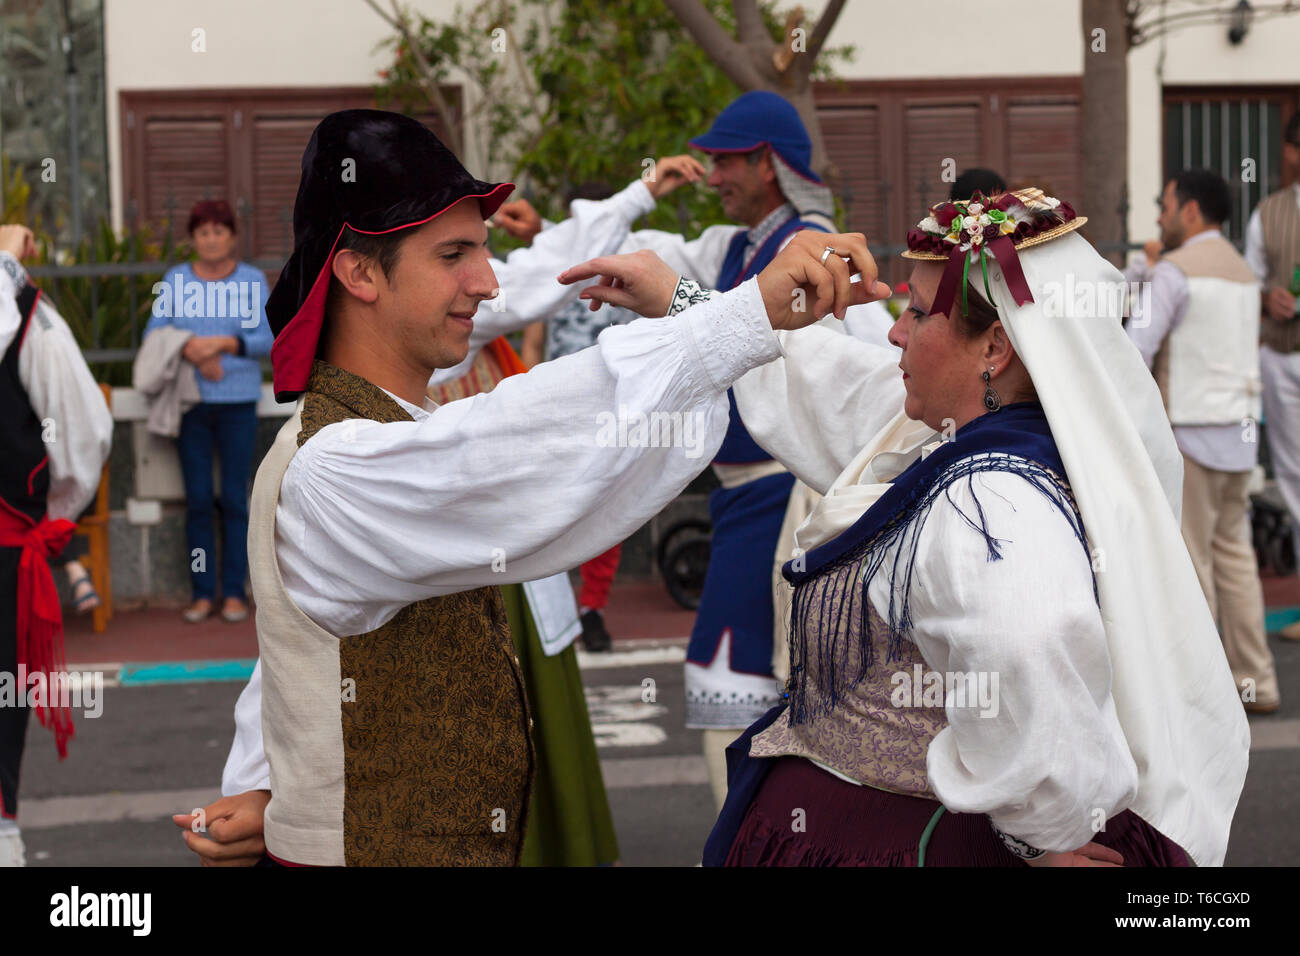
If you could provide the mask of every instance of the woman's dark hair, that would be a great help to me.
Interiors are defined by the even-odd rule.
[[[989,329],[994,322],[1000,320],[1000,316],[996,308],[978,291],[973,283],[967,282],[967,314],[963,316],[960,301],[956,302],[954,310],[958,331],[967,339],[974,339]]]
[[[1000,321],[1000,316],[997,310],[971,282],[967,282],[967,314],[962,314],[960,300],[955,304],[954,311],[957,331],[966,339],[974,339],[988,330],[995,321]],[[1011,396],[1003,394],[1001,400],[1005,403],[1012,401],[1037,401],[1037,396],[1031,381],[1027,394]]]
[[[226,226],[233,233],[237,232],[234,214],[229,204],[223,200],[201,200],[192,207],[189,217],[187,228],[187,233],[192,236],[199,227],[206,223],[213,223]]]

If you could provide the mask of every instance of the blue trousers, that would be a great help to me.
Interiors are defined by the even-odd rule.
[[[220,458],[220,505],[222,530],[221,590],[223,598],[246,599],[248,500],[248,487],[257,432],[256,402],[238,403],[200,403],[182,416],[178,447],[187,499],[186,529],[193,598],[215,600],[216,591],[214,507],[218,499],[213,484],[213,454]]]

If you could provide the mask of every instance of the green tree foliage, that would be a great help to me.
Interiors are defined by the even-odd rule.
[[[649,160],[688,151],[687,141],[707,129],[715,115],[740,92],[687,33],[660,0],[621,0],[616,4],[594,0],[492,0],[467,10],[459,8],[451,22],[437,23],[422,18],[412,27],[426,61],[440,85],[456,80],[454,65],[477,91],[479,106],[464,113],[464,120],[481,123],[488,137],[488,158],[495,168],[504,168],[545,216],[563,217],[563,197],[572,187],[595,182],[617,189],[645,173]],[[702,184],[678,190],[647,219],[646,226],[693,234],[708,225],[725,221],[715,193]],[[396,56],[376,94],[380,103],[417,114],[431,109],[426,76],[400,36],[389,41]],[[704,0],[724,28],[734,26],[728,0]],[[774,38],[782,36],[774,3],[763,9]],[[823,59],[848,56],[847,48],[823,52]],[[830,66],[818,64],[825,76]]]

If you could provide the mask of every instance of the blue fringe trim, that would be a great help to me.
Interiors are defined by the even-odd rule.
[[[996,471],[1018,474],[1062,512],[1092,564],[1086,533],[1068,484],[1051,470],[1029,459],[1003,454],[984,453],[960,459],[938,474],[933,483],[908,501],[873,538],[842,555],[796,586],[791,611],[790,642],[791,673],[788,690],[792,726],[829,714],[852,688],[869,675],[873,644],[880,636],[871,633],[868,588],[883,568],[890,578],[887,663],[900,659],[903,641],[913,628],[910,600],[918,540],[934,503],[942,493],[971,529],[985,538],[988,561],[1002,560],[1001,545],[1007,542],[988,530],[985,512],[973,485],[975,474]],[[951,495],[952,484],[965,478],[975,507],[974,517],[957,506]],[[816,663],[817,684],[810,695],[808,684],[809,663]],[[896,542],[893,559],[885,569],[887,556]],[[1094,599],[1099,602],[1095,573],[1093,577]]]

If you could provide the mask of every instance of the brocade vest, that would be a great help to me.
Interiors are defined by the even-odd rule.
[[[515,654],[499,587],[486,587],[408,604],[383,626],[364,634],[339,638],[319,627],[294,604],[285,591],[275,553],[275,514],[282,478],[296,451],[327,424],[359,418],[382,422],[411,421],[411,416],[387,394],[366,380],[317,359],[304,394],[258,470],[250,506],[249,551],[263,671],[263,731],[273,793],[265,815],[265,841],[269,854],[285,862],[314,865],[517,865],[521,852],[535,762],[523,676]]]

